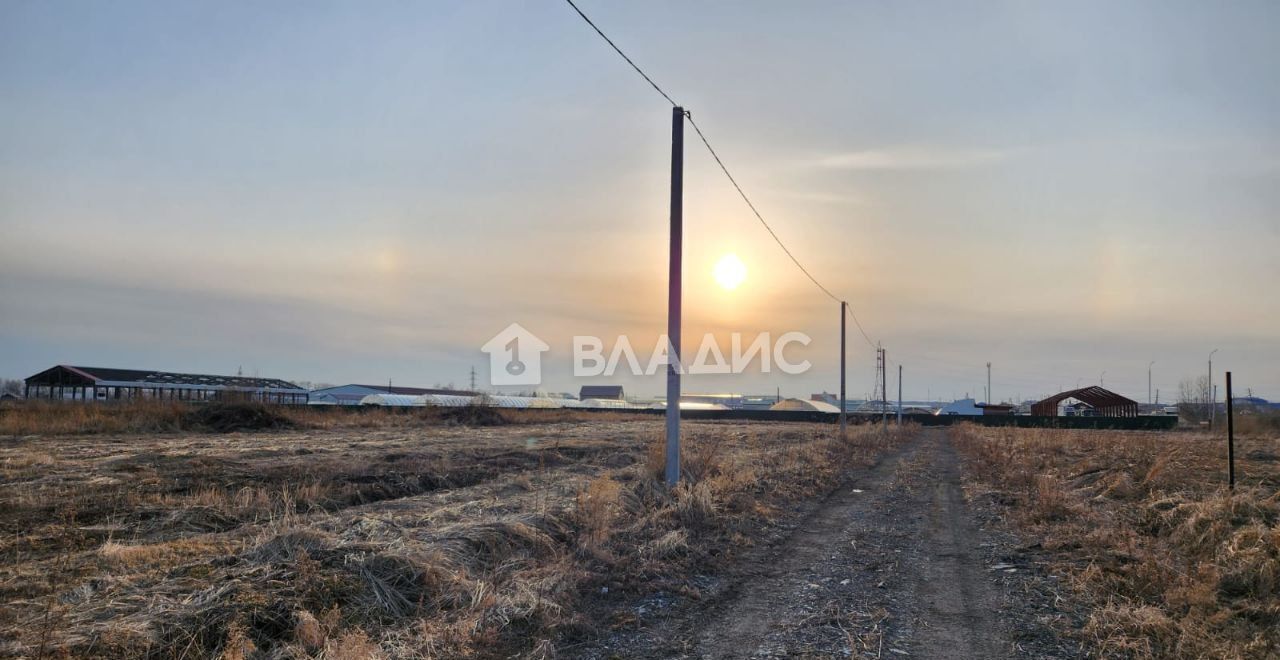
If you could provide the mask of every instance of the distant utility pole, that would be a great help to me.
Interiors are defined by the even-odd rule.
[[[1209,405],[1209,428],[1212,430],[1214,422],[1216,403],[1216,393],[1213,388],[1212,371],[1212,357],[1220,349],[1215,349],[1209,353],[1208,362],[1208,380],[1206,386],[1206,396],[1210,398]]]
[[[1150,361],[1148,369],[1148,403],[1151,404],[1153,403],[1152,396],[1152,367],[1156,361]]]
[[[847,425],[846,412],[846,326],[846,313],[847,303],[841,300],[840,307],[840,328],[841,332],[840,343],[840,400],[839,425],[841,438],[845,438]]]
[[[988,361],[986,364],[987,370],[987,399],[986,403],[991,403],[993,397],[991,385],[991,371],[992,363]]]
[[[887,352],[882,348],[880,349],[881,357],[881,375],[882,381],[881,385],[882,403],[882,425],[887,425]]]
[[[387,390],[388,394],[392,394],[392,378],[388,378],[388,386]]]
[[[476,378],[476,370],[473,365],[470,370],[470,391],[474,393],[477,389]]]
[[[1106,372],[1105,370],[1101,372],[1100,377],[1100,387],[1105,387],[1105,376]]]
[[[685,114],[683,107],[675,106],[672,110],[672,141],[671,164],[670,218],[669,296],[668,315],[668,337],[669,345],[666,414],[666,454],[665,479],[668,486],[673,488],[677,485],[680,475],[680,370],[682,275],[682,223],[683,159],[683,133]]]
[[[899,365],[898,370],[898,396],[897,419],[897,425],[901,427],[903,419],[902,392],[902,365]]]

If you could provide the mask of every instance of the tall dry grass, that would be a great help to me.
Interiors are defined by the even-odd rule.
[[[697,595],[695,576],[718,570],[801,500],[829,493],[851,466],[869,464],[899,441],[900,433],[857,427],[842,441],[829,426],[688,424],[683,461],[686,482],[668,491],[651,456],[662,455],[657,423],[585,426],[640,434],[603,441],[562,441],[556,426],[398,434],[409,439],[376,451],[382,432],[318,434],[301,445],[272,440],[269,452],[247,435],[194,441],[163,440],[164,447],[209,445],[216,454],[130,453],[111,439],[100,440],[105,456],[70,464],[84,446],[71,439],[56,440],[59,451],[12,466],[6,474],[44,488],[52,475],[71,479],[24,506],[50,520],[5,521],[6,531],[32,527],[31,536],[0,541],[0,553],[15,560],[0,570],[0,655],[211,658],[312,657],[334,658],[551,657],[610,626],[625,625],[635,599],[657,592]],[[109,500],[93,484],[131,474],[135,481],[110,485]],[[462,437],[446,448],[430,449],[426,439],[446,435]],[[348,486],[378,497],[343,500]],[[555,440],[528,444],[530,433]]]
[[[1090,613],[1081,634],[1100,657],[1171,658],[1280,658],[1280,464],[1275,459],[1280,440],[1262,435],[1240,440],[1237,489],[1229,491],[1226,487],[1226,445],[1218,438],[1202,434],[977,428],[955,427],[951,436],[968,457],[979,493],[1004,506],[1011,524],[1036,539]]]
[[[119,402],[55,402],[34,400],[0,408],[0,436],[115,434],[141,434],[270,430],[279,428],[334,429],[409,428],[427,426],[457,426],[472,427],[516,424],[561,423],[590,421],[609,422],[643,419],[640,415],[621,412],[602,412],[565,409],[549,410],[502,409],[473,406],[458,408],[360,408],[268,405],[245,402],[221,403],[195,403],[141,399]]]

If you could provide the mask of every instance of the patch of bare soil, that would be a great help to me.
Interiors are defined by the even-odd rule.
[[[842,657],[1003,658],[1007,657],[1076,658],[1084,653],[1055,634],[1050,624],[1059,617],[1053,581],[1011,538],[978,523],[986,513],[970,511],[963,497],[958,459],[942,431],[924,430],[914,441],[870,469],[851,471],[843,486],[778,536],[745,555],[729,575],[721,578],[704,577],[705,590],[691,597],[651,598],[634,606],[639,629],[619,632],[594,646],[577,650],[575,657],[719,658]]]

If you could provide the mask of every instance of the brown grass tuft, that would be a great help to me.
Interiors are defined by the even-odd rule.
[[[1100,657],[1173,658],[1280,656],[1280,541],[1280,467],[1264,460],[1241,461],[1239,487],[1233,492],[1224,488],[1224,452],[1220,440],[1206,435],[978,428],[954,427],[952,437],[968,458],[969,472],[978,483],[976,490],[1009,509],[1007,518],[1023,532],[1037,539],[1055,562],[1054,571],[1064,574],[1076,597],[1093,609],[1080,633]],[[1266,456],[1277,444],[1275,437],[1241,440],[1239,454]]]

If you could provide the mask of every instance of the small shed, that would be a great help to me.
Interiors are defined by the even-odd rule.
[[[1138,413],[1138,402],[1098,386],[1093,386],[1059,393],[1047,398],[1032,405],[1032,415],[1059,417],[1059,403],[1073,399],[1092,408],[1094,415],[1108,417],[1136,417]]]
[[[1014,406],[1011,404],[1002,404],[980,403],[975,406],[982,410],[982,416],[1013,416]]]

